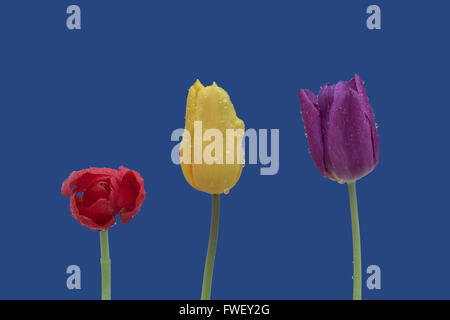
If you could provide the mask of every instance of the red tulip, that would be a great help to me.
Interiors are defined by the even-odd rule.
[[[120,166],[119,170],[107,168],[91,168],[72,172],[68,178],[63,182],[61,192],[65,196],[71,196],[70,208],[73,216],[78,222],[92,230],[105,230],[112,226],[116,223],[116,214],[120,212],[120,218],[123,223],[129,222],[138,212],[145,198],[144,181],[138,172]]]

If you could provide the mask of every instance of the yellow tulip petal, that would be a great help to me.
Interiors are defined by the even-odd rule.
[[[185,129],[190,134],[186,137],[184,134],[181,145],[182,147],[180,153],[181,165],[182,171],[186,179],[191,186],[200,191],[203,191],[196,187],[192,174],[193,152],[193,144],[194,122],[196,118],[196,106],[197,96],[199,91],[204,88],[200,81],[197,79],[195,83],[190,87],[187,99],[186,107],[185,124]],[[190,158],[188,163],[184,163],[183,158],[183,145],[185,148],[189,147],[190,151]],[[184,140],[189,138],[189,141]]]

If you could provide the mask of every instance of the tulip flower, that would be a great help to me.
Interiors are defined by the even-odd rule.
[[[244,123],[237,116],[233,105],[227,92],[214,83],[210,86],[204,87],[198,79],[190,88],[187,99],[185,122],[185,129],[180,150],[181,168],[187,182],[194,188],[212,195],[212,212],[210,236],[205,266],[201,299],[210,299],[213,269],[217,244],[220,200],[220,194],[228,194],[231,188],[236,184],[240,177],[244,161],[243,157],[242,142],[244,131]]]
[[[369,104],[364,85],[360,77],[357,75],[348,82],[341,81],[335,85],[327,84],[321,88],[317,98],[310,90],[301,89],[299,93],[301,110],[311,156],[317,168],[323,176],[340,183],[347,183],[350,195],[354,257],[354,299],[361,299],[361,254],[359,234],[359,226],[356,193],[356,181],[368,174],[374,169],[378,162],[379,152],[379,139],[372,109]]]
[[[138,172],[120,166],[119,170],[107,168],[91,168],[72,172],[68,178],[63,182],[61,192],[65,196],[71,196],[70,207],[73,216],[80,224],[85,226],[92,230],[100,231],[101,262],[102,278],[102,300],[108,300],[111,298],[111,279],[110,274],[111,263],[109,255],[108,233],[108,229],[116,223],[116,214],[120,213],[120,218],[123,223],[127,223],[134,218],[140,209],[145,197],[144,183],[142,178]]]

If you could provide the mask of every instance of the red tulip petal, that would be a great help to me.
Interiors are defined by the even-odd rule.
[[[109,199],[110,194],[111,192],[111,188],[107,183],[103,182],[98,182],[92,186],[83,193],[82,199],[83,201],[83,205],[88,206],[89,206],[96,202],[97,200],[102,199]]]
[[[94,183],[102,180],[107,179],[112,176],[115,176],[117,171],[113,169],[107,168],[90,168],[72,172],[68,178],[68,179],[63,182],[61,192],[65,196],[69,196],[75,193],[72,188],[75,186],[80,190],[84,190],[88,188]]]
[[[119,189],[117,195],[117,204],[120,209],[120,217],[123,223],[127,223],[137,214],[140,209],[145,198],[145,194],[144,183],[143,179],[138,172],[122,167],[120,167],[118,177],[119,175]]]
[[[115,214],[116,213],[115,208],[111,206],[111,202],[105,199],[100,199],[89,207],[83,205],[81,197],[75,195],[71,197],[71,206],[72,216],[81,224],[93,230],[105,230],[107,229],[116,223]]]

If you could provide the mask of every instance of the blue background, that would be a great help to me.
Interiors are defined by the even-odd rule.
[[[322,177],[312,163],[304,136],[297,93],[301,87],[316,91],[326,82],[349,80],[356,72],[366,81],[366,88],[379,125],[380,143],[380,162],[376,169],[358,183],[358,193],[364,269],[374,263],[382,269],[382,290],[363,290],[364,299],[450,298],[449,168],[448,133],[448,10],[441,1],[135,1],[2,1],[0,4],[0,63],[1,151],[0,298],[51,299],[96,299],[100,297],[99,234],[80,225],[70,216],[69,199],[60,194],[61,183],[72,171],[92,166],[117,168],[120,164],[139,171],[145,179],[147,198],[140,213],[127,226],[119,223],[110,230],[113,299],[199,299],[210,224],[210,196],[187,185],[180,168],[171,162],[170,153],[176,143],[169,140],[173,130],[184,126],[185,102],[189,86],[198,78],[206,85],[215,81],[229,92],[238,114],[248,128],[280,128],[280,171],[274,176],[259,176],[260,165],[247,165],[236,187],[222,199],[220,232],[214,275],[212,298],[223,299],[350,299],[352,295],[352,242],[347,188]],[[69,31],[66,27],[66,7],[71,4],[81,5],[82,31]],[[371,4],[381,5],[383,30],[366,29],[366,7]],[[66,289],[66,266],[77,263],[82,269],[82,290]]]

